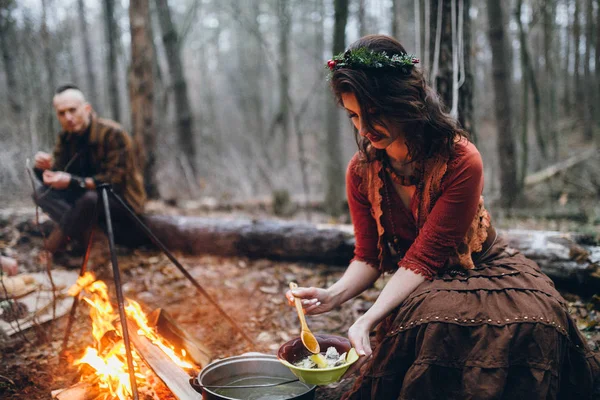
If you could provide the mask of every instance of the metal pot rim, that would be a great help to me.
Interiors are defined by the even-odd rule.
[[[246,353],[239,355],[216,360],[210,363],[199,372],[197,378],[197,382],[201,385],[211,386],[203,381],[203,378],[211,371],[244,361],[274,362],[287,369],[278,359],[275,355],[273,355],[251,352],[253,353]],[[231,399],[221,395],[207,388],[202,388],[202,390],[214,396],[220,397],[224,399]],[[302,394],[300,396],[316,391],[316,386],[304,383],[307,387],[307,390]]]

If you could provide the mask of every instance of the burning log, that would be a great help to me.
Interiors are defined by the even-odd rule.
[[[169,316],[165,310],[158,308],[148,315],[148,325],[156,330],[158,334],[174,347],[182,349],[186,351],[186,357],[200,367],[204,367],[211,361],[212,357],[209,350],[202,344],[191,337],[177,325],[173,319]]]
[[[177,399],[183,400],[192,399],[202,399],[202,396],[193,389],[189,383],[190,375],[182,368],[176,364],[158,347],[153,344],[144,336],[133,334],[130,338],[137,352],[148,366],[162,381],[169,389]],[[128,320],[127,322],[130,331],[134,333],[137,329],[136,324]]]
[[[180,216],[148,216],[145,220],[149,227],[167,248],[193,254],[210,254],[226,256],[242,256],[283,260],[325,263],[335,265],[346,265],[353,256],[354,237],[352,227],[347,225],[335,225],[321,226],[305,223],[270,220],[250,220],[240,219],[230,220]],[[585,244],[577,235],[550,231],[516,230],[504,230],[499,233],[509,242],[511,247],[519,250],[539,264],[543,271],[558,283],[566,285],[578,290],[600,291],[600,246]]]

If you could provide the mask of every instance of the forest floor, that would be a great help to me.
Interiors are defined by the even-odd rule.
[[[237,257],[191,256],[176,254],[177,258],[190,273],[254,341],[256,346],[250,347],[236,331],[202,295],[185,279],[164,254],[156,250],[133,250],[119,248],[118,256],[125,296],[139,302],[147,312],[157,308],[165,309],[179,326],[210,350],[214,359],[239,355],[252,350],[274,355],[280,345],[299,334],[300,326],[294,307],[289,307],[284,297],[289,282],[293,280],[304,286],[327,287],[343,274],[342,268],[321,264],[282,262],[263,259],[250,259]],[[7,340],[0,339],[0,399],[49,399],[51,390],[69,387],[79,381],[81,373],[73,361],[81,356],[85,348],[93,344],[88,305],[79,307],[70,339],[68,357],[58,357],[64,335],[67,317],[32,328]],[[38,252],[42,247],[42,239],[32,213],[4,209],[0,215],[0,247],[6,253],[18,259],[22,272],[39,272],[46,268],[37,263]],[[334,334],[344,336],[355,318],[372,304],[384,283],[384,279],[380,279],[374,288],[368,290],[355,300],[344,305],[340,311],[307,318],[312,332]],[[600,346],[600,316],[589,301],[571,293],[561,292],[571,304],[570,311],[592,346]],[[89,261],[89,269],[109,285],[109,293],[115,293],[109,252],[105,237],[97,235]],[[174,398],[157,378],[147,371],[148,383],[142,390],[142,399],[167,399]],[[339,399],[344,390],[352,384],[353,378],[349,377],[336,384],[317,388],[317,399]],[[82,256],[63,257],[54,267],[78,270]],[[42,228],[46,230],[50,222],[42,217]]]

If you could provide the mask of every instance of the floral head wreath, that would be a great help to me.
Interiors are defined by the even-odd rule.
[[[375,52],[364,47],[352,50],[348,50],[335,56],[327,62],[327,67],[332,73],[337,70],[342,68],[357,69],[379,69],[392,68],[397,69],[406,75],[410,74],[411,70],[414,65],[419,63],[420,60],[413,55],[405,54],[395,54],[389,57],[386,52]]]

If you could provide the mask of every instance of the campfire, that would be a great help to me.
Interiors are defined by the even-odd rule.
[[[96,280],[94,274],[87,271],[68,292],[73,296],[79,296],[89,305],[92,324],[93,345],[86,348],[83,356],[73,363],[80,366],[81,380],[91,387],[96,387],[100,393],[97,398],[105,399],[116,398],[122,400],[130,399],[133,395],[126,356],[126,349],[118,321],[119,317],[118,311],[111,304],[106,283],[100,280]],[[143,348],[140,338],[159,349],[166,360],[170,360],[170,364],[187,373],[199,367],[190,360],[185,348],[176,348],[159,334],[156,326],[150,326],[147,316],[138,302],[127,298],[125,310],[131,339],[133,343],[138,343]],[[132,354],[136,380],[137,384],[143,386],[146,377],[141,371],[141,367],[145,361],[144,356],[132,348]]]

